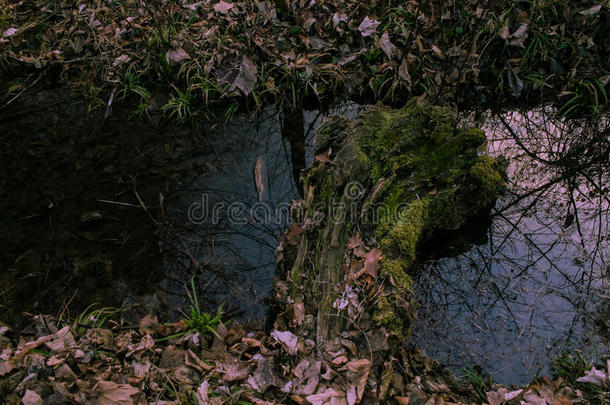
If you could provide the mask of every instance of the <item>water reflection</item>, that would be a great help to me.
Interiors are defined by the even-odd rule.
[[[314,132],[328,114],[342,114],[354,118],[363,107],[350,103],[334,107],[329,112],[305,111],[290,115],[270,107],[262,115],[254,117],[242,116],[206,135],[207,147],[184,160],[182,166],[188,174],[183,179],[178,191],[165,203],[167,219],[162,240],[166,254],[166,276],[157,293],[167,305],[168,312],[180,317],[178,310],[189,305],[184,286],[193,274],[206,310],[216,310],[224,301],[224,309],[234,313],[243,322],[259,322],[266,317],[268,308],[264,301],[270,290],[275,269],[274,251],[281,235],[288,225],[290,201],[299,198],[295,177],[299,172],[298,166],[308,166],[313,160]],[[296,152],[305,156],[292,156]]]
[[[467,252],[456,257],[439,259],[426,265],[415,284],[420,303],[419,318],[413,330],[414,341],[425,349],[427,353],[457,370],[469,366],[479,366],[500,382],[508,384],[528,383],[535,375],[550,375],[550,358],[565,347],[581,349],[591,358],[608,352],[610,313],[608,209],[608,135],[607,122],[566,122],[552,118],[552,109],[542,109],[525,113],[513,112],[497,116],[489,114],[475,118],[489,136],[488,152],[509,158],[509,192],[497,203],[486,243],[474,246]],[[471,116],[463,119],[471,125],[475,117]]]

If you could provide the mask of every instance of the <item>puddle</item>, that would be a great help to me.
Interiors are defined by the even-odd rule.
[[[608,162],[588,165],[581,171],[569,166],[548,164],[534,159],[524,151],[529,149],[550,162],[567,150],[577,152],[590,133],[604,136],[599,129],[576,123],[568,124],[550,119],[550,110],[541,109],[522,114],[515,112],[502,115],[507,127],[496,117],[488,116],[481,121],[489,139],[488,152],[509,158],[509,191],[496,205],[487,235],[462,254],[438,259],[425,264],[415,284],[420,306],[418,320],[413,329],[413,340],[431,356],[453,368],[458,373],[465,367],[479,367],[503,384],[526,384],[536,375],[549,375],[552,356],[567,348],[581,350],[590,360],[609,353],[610,301],[610,253],[608,181]]]
[[[268,310],[265,299],[270,291],[275,270],[274,252],[280,237],[289,224],[291,200],[300,198],[295,176],[313,161],[313,145],[315,131],[327,114],[340,114],[355,117],[362,108],[352,103],[333,108],[327,113],[316,111],[304,111],[284,117],[271,107],[256,119],[242,116],[210,133],[206,150],[182,163],[186,166],[199,167],[201,172],[183,178],[171,201],[168,214],[175,229],[168,239],[167,251],[175,252],[166,263],[166,277],[162,284],[164,299],[175,310],[189,304],[185,295],[185,281],[194,275],[199,294],[206,307],[213,310],[224,303],[224,309],[235,315],[241,322],[259,322],[265,319]],[[303,142],[298,148],[293,148],[290,141]],[[295,156],[297,150],[305,156]]]

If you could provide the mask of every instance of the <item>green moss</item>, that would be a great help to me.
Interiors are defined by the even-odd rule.
[[[288,283],[290,290],[290,296],[295,300],[301,292],[303,280],[301,275],[301,271],[299,267],[295,266],[290,273],[290,283]]]
[[[332,175],[327,173],[323,178],[321,182],[318,194],[318,202],[326,202],[334,195],[335,187],[335,182]]]
[[[319,154],[331,147],[336,156],[332,165],[318,164],[309,170],[308,183],[316,185],[316,202],[325,202],[332,197],[343,198],[342,185],[357,180],[367,192],[359,202],[357,213],[369,211],[369,203],[378,215],[375,222],[369,223],[361,219],[356,224],[363,233],[373,234],[378,241],[384,257],[380,271],[380,279],[393,279],[393,290],[375,300],[370,311],[373,320],[387,331],[391,338],[390,347],[394,349],[408,336],[413,309],[411,305],[412,281],[408,273],[417,259],[418,248],[433,232],[460,227],[470,216],[479,214],[499,193],[502,177],[493,158],[477,156],[486,140],[484,132],[479,129],[462,130],[458,128],[455,110],[413,100],[400,110],[376,106],[352,122],[333,120],[317,135]],[[316,269],[336,268],[342,261],[332,254],[344,255],[342,250],[332,253],[317,246],[315,250]],[[337,294],[326,295],[319,307],[331,310],[330,304]],[[319,241],[330,238],[334,228],[327,226]],[[338,246],[344,246],[346,241],[338,240]],[[336,281],[329,278],[330,284]]]
[[[475,180],[479,182],[482,187],[482,192],[487,195],[497,195],[499,190],[503,185],[503,179],[497,168],[496,160],[489,156],[480,156],[475,164],[470,168],[470,174]]]
[[[383,250],[398,252],[401,259],[409,266],[415,261],[417,247],[425,231],[429,217],[430,199],[425,197],[424,199],[414,200],[403,210],[398,215],[396,222],[385,232],[381,230],[385,235],[381,241],[381,246]]]
[[[411,290],[413,285],[413,282],[411,278],[407,273],[409,265],[406,261],[398,259],[390,260],[384,261],[381,268],[380,273],[382,277],[387,277],[391,276],[394,282],[397,289],[401,292],[407,292]]]
[[[405,336],[405,329],[407,326],[402,318],[396,314],[396,307],[390,301],[390,297],[379,297],[374,304],[373,316],[373,320],[380,326],[384,327],[393,340],[399,339]]]

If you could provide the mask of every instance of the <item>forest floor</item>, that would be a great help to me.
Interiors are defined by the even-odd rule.
[[[75,86],[89,98],[92,107],[111,112],[112,106],[128,99],[135,106],[134,113],[145,117],[158,111],[181,122],[226,119],[242,108],[254,109],[272,103],[292,108],[305,104],[323,103],[348,97],[367,102],[383,101],[386,105],[400,105],[413,96],[425,95],[436,103],[452,102],[461,105],[491,105],[555,103],[565,117],[607,110],[610,57],[607,33],[610,29],[610,11],[608,1],[494,1],[456,0],[444,2],[424,1],[325,1],[301,0],[290,3],[263,1],[131,1],[82,3],[70,0],[52,3],[39,0],[0,1],[0,73],[2,81],[0,106],[10,103],[37,80]]]
[[[156,114],[183,123],[227,121],[241,109],[260,109],[271,103],[293,110],[305,104],[322,104],[346,98],[398,106],[414,96],[423,96],[436,103],[454,103],[458,105],[552,103],[567,117],[607,112],[610,75],[609,2],[468,1],[434,2],[354,1],[299,1],[289,4],[260,1],[180,1],[58,2],[0,0],[0,110],[10,106],[35,85],[71,87],[85,96],[90,111],[98,110],[108,117],[119,105],[131,106],[134,115],[145,120]],[[147,403],[248,404],[284,403],[339,404],[374,403],[381,397],[398,404],[487,403],[494,405],[506,402],[528,404],[607,403],[610,380],[610,363],[593,366],[574,354],[557,359],[555,379],[539,378],[524,388],[505,388],[474,372],[465,382],[457,379],[445,368],[413,347],[378,364],[370,353],[385,348],[384,338],[371,342],[365,334],[366,351],[354,343],[363,337],[351,330],[322,346],[289,330],[306,322],[315,314],[301,302],[278,301],[276,325],[286,326],[268,331],[248,331],[239,326],[225,327],[216,317],[201,313],[195,299],[189,315],[178,323],[160,324],[154,316],[147,316],[137,326],[124,320],[120,310],[94,310],[69,321],[35,314],[29,328],[13,332],[8,325],[0,325],[0,399],[5,403],[44,404],[66,403],[117,404]]]

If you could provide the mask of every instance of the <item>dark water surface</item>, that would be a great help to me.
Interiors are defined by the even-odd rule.
[[[594,128],[571,125],[552,119],[552,109],[523,112],[513,112],[502,115],[507,126],[496,116],[487,115],[479,121],[489,137],[488,151],[493,155],[503,155],[509,158],[509,191],[495,206],[491,225],[482,241],[477,242],[465,253],[432,261],[425,265],[416,281],[415,288],[420,303],[419,318],[413,330],[413,340],[431,356],[448,365],[458,372],[465,367],[479,367],[498,381],[507,384],[526,384],[536,375],[550,375],[551,358],[564,349],[582,350],[586,358],[598,359],[609,351],[610,332],[610,241],[607,157],[605,164],[574,173],[563,167],[547,164],[532,157],[525,150],[533,151],[546,160],[559,156],[587,135],[578,131],[593,131],[601,137],[603,123]]]

